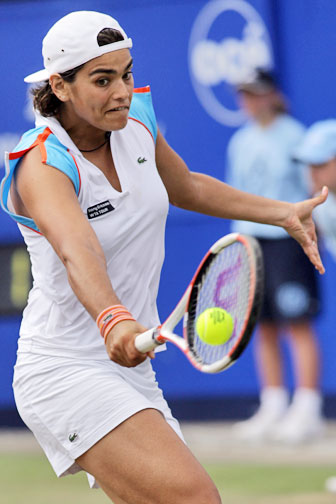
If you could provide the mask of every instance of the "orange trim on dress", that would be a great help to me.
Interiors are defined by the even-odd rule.
[[[67,150],[68,152],[71,156],[72,157],[75,164],[78,172],[79,182],[79,189],[78,194],[80,193],[81,187],[81,177],[79,168],[75,158],[71,152],[70,152],[68,148]]]
[[[142,125],[148,132],[151,136],[154,143],[155,145],[155,141],[153,136],[151,132],[147,126],[139,120],[129,116],[129,120],[130,119]]]
[[[45,145],[46,140],[52,132],[47,126],[42,133],[38,135],[36,139],[31,146],[26,149],[17,152],[9,153],[9,160],[14,160],[20,158],[28,152],[34,147],[39,146],[41,157],[42,163],[46,164],[47,160],[47,151]],[[23,226],[40,235],[43,236],[41,232],[34,229],[27,225],[17,221],[18,224]]]
[[[33,148],[37,146],[40,148],[41,160],[43,164],[47,164],[47,151],[45,146],[45,142],[49,136],[53,132],[47,126],[42,133],[38,135],[36,139],[32,145],[26,149],[17,152],[9,153],[9,159],[12,160],[17,159],[21,157]],[[74,157],[68,149],[67,150],[73,159],[77,169],[79,178],[79,189],[78,194],[81,189],[81,178],[79,168],[77,163]]]
[[[41,162],[44,164],[46,164],[47,160],[47,153],[44,141],[42,144],[42,142],[38,144],[40,149],[41,157]]]
[[[150,87],[149,85],[147,86],[138,88],[134,88],[134,93],[145,93],[150,92]]]
[[[12,160],[17,159],[21,157],[29,151],[36,146],[39,146],[41,155],[42,161],[45,164],[47,160],[47,154],[44,143],[50,134],[52,134],[51,130],[47,127],[42,133],[38,135],[34,143],[29,147],[28,148],[21,151],[15,152],[9,154],[9,159]]]
[[[44,235],[41,232],[34,229],[29,226],[18,221],[16,221],[18,225],[24,226],[25,227],[38,234],[42,236]]]

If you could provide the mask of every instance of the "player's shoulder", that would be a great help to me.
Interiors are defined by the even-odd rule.
[[[46,126],[40,126],[28,130],[23,134],[18,143],[13,150],[12,154],[16,154],[19,156],[20,152],[22,155],[37,146],[43,145],[46,149],[51,150],[55,150],[63,152],[66,154],[68,153],[67,148],[63,145],[52,131]]]
[[[152,100],[152,96],[150,86],[144,86],[146,87],[136,88],[135,87],[130,109],[129,119],[134,120],[144,125],[149,131],[155,142],[157,134],[157,126],[155,114],[153,105]]]
[[[21,137],[19,141],[14,148],[13,147],[12,153],[16,153],[16,154],[27,149],[31,148],[31,147],[36,141],[39,135],[41,135],[45,129],[45,127],[40,126],[42,127],[38,127],[27,130]]]
[[[46,126],[40,126],[29,130],[23,134],[18,144],[9,156],[9,158],[12,172],[23,158],[25,167],[31,163],[35,166],[36,162],[40,161],[43,164],[51,166],[58,169],[67,175],[73,181],[77,195],[80,189],[80,179],[78,166],[73,156],[52,131]]]

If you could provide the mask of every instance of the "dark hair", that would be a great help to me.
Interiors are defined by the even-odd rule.
[[[276,116],[289,112],[287,101],[283,95],[278,84],[278,79],[272,70],[260,68],[256,68],[253,77],[246,81],[241,83],[237,86],[237,90],[241,92],[253,95],[259,95],[272,93],[271,98],[270,107]]]
[[[31,90],[33,97],[33,103],[34,109],[36,109],[40,112],[42,116],[47,117],[55,116],[59,111],[62,103],[53,92],[48,81]],[[110,28],[104,28],[97,36],[97,40],[99,47],[123,40],[124,38],[120,31]],[[74,82],[78,71],[85,65],[83,64],[72,69],[59,74],[67,82]]]

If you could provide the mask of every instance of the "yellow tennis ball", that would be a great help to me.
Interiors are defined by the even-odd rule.
[[[233,332],[234,324],[232,316],[225,309],[214,307],[216,308],[209,308],[203,311],[198,317],[196,323],[196,330],[201,340],[210,345],[220,345],[226,343],[230,338]]]

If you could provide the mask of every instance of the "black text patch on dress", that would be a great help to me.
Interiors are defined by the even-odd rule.
[[[105,201],[92,206],[87,208],[87,213],[88,219],[93,219],[103,215],[114,210],[114,208],[109,201]]]

